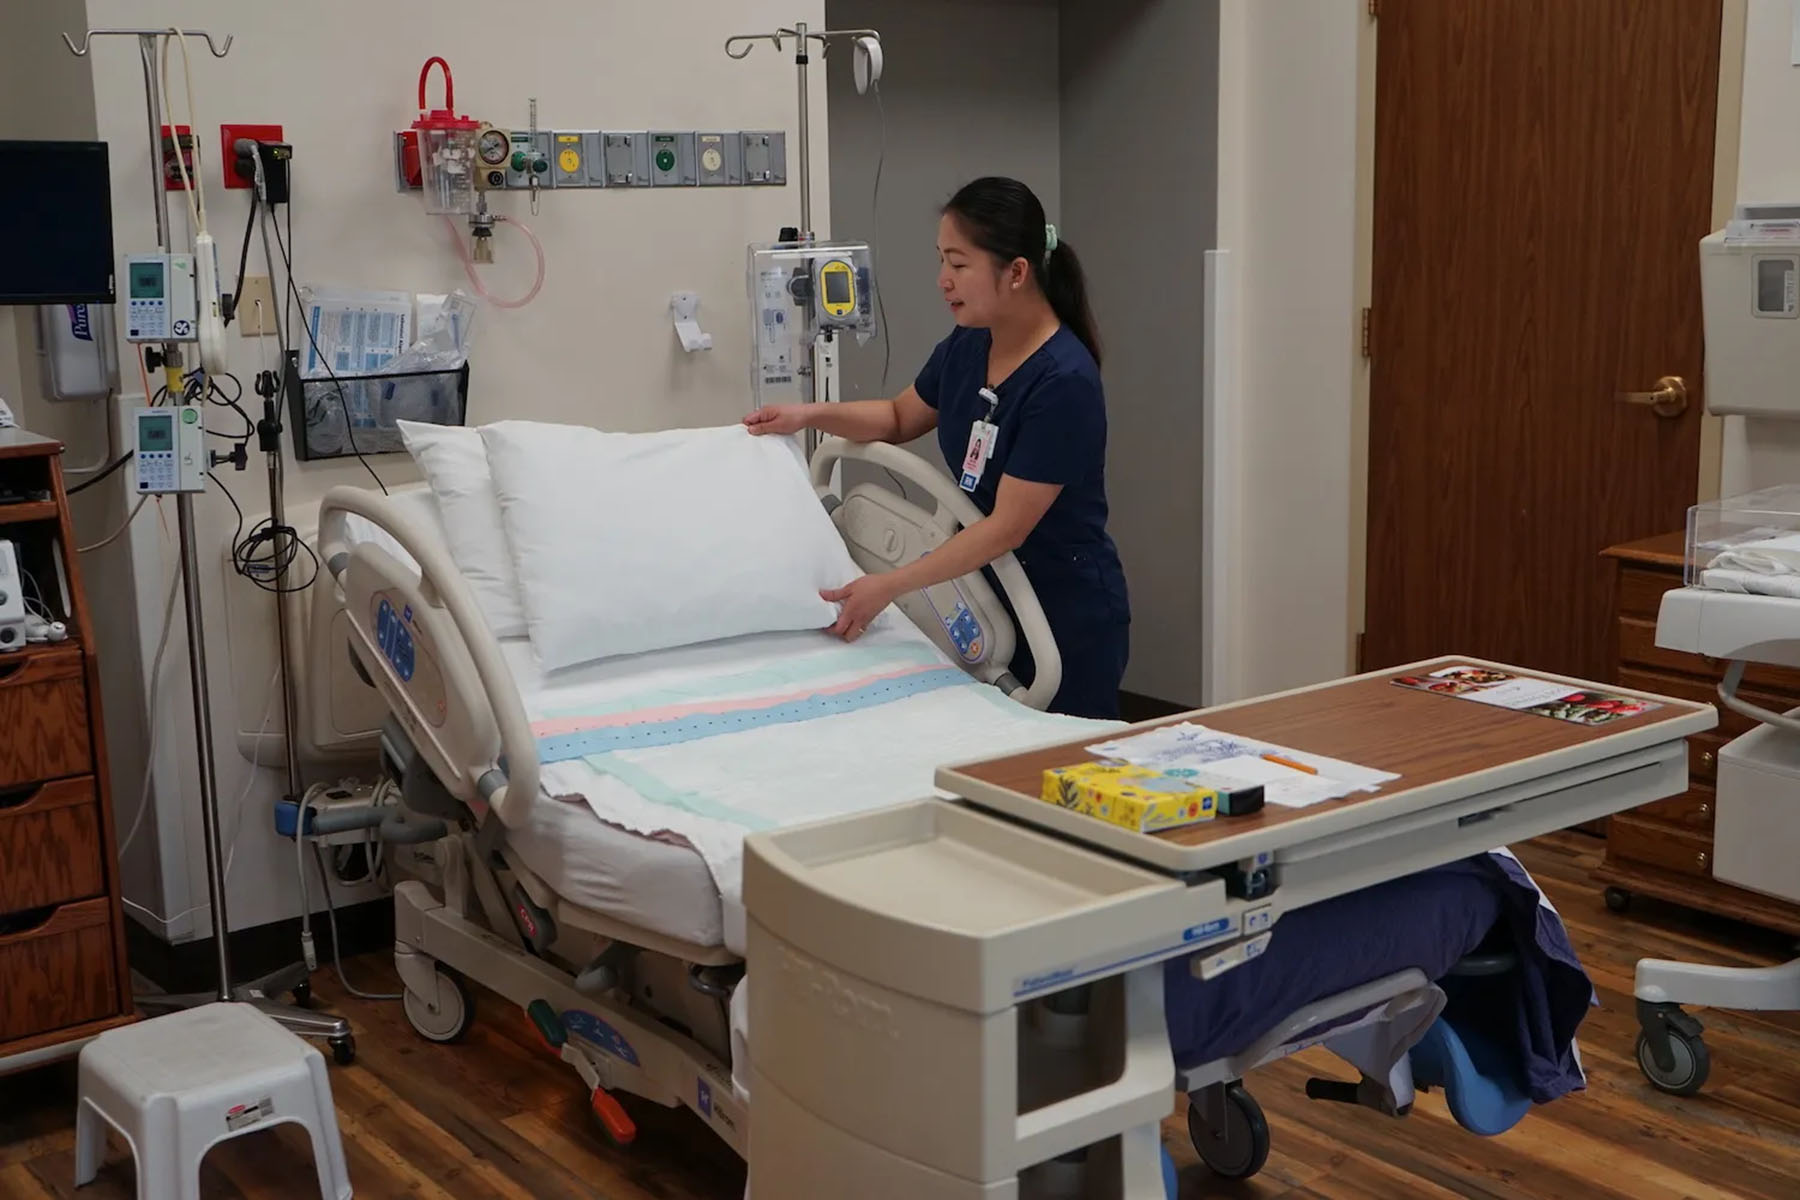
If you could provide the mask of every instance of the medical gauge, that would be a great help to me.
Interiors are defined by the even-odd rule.
[[[205,491],[208,466],[200,408],[192,405],[138,408],[134,413],[134,448],[136,463],[137,491],[141,494]]]
[[[872,254],[867,243],[796,240],[752,245],[749,249],[748,290],[753,309],[752,385],[757,405],[841,399],[835,378],[838,340],[852,334],[863,345],[876,333]]]
[[[477,186],[484,189],[505,187],[506,181],[506,168],[511,155],[510,136],[508,132],[489,125],[480,129],[477,138],[477,157],[479,161]]]
[[[127,254],[124,259],[124,279],[126,298],[126,341],[136,343],[194,342],[198,339],[199,316],[197,298],[195,257],[190,254]]]

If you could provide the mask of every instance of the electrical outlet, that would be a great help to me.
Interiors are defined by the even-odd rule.
[[[275,306],[270,276],[247,276],[235,305],[235,320],[243,337],[272,336],[276,333],[275,318]]]

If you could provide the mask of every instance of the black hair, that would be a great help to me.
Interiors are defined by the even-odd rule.
[[[941,210],[954,218],[975,244],[1005,265],[1019,259],[1025,260],[1059,320],[1084,344],[1098,365],[1101,359],[1101,347],[1096,324],[1089,304],[1084,273],[1074,249],[1059,237],[1051,248],[1045,212],[1040,201],[1025,183],[1006,177],[981,177],[961,187]]]

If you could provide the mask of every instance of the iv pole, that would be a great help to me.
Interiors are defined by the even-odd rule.
[[[730,36],[725,43],[725,53],[734,60],[746,59],[758,41],[769,40],[778,52],[782,51],[784,39],[794,38],[798,99],[797,138],[799,149],[800,200],[800,226],[796,241],[809,244],[816,239],[812,224],[812,206],[808,72],[810,61],[809,42],[819,42],[821,59],[833,41],[870,39],[879,45],[880,33],[872,29],[834,30],[810,30],[806,22],[797,22],[793,28],[782,27],[770,33]],[[816,340],[809,348],[807,373],[815,383],[822,378],[830,379],[835,368],[835,351],[829,349],[823,354]],[[809,459],[817,450],[822,437],[815,428],[806,430],[806,452]]]
[[[206,872],[218,978],[216,994],[137,997],[144,1008],[183,1009],[214,1002],[247,1001],[294,1033],[328,1041],[340,1063],[347,1063],[355,1052],[352,1034],[347,1020],[270,1001],[268,995],[305,987],[307,974],[304,963],[242,986],[232,985],[219,802],[213,747],[209,681],[202,630],[203,622],[192,493],[176,492],[180,559],[195,725]],[[171,240],[166,183],[160,170],[163,118],[157,49],[160,38],[173,35],[168,27],[88,29],[79,47],[65,32],[61,37],[72,54],[85,58],[96,36],[135,36],[138,40],[145,82],[152,196],[158,247],[168,252]],[[283,695],[286,702],[289,787],[296,787],[295,726],[290,695]],[[234,39],[228,34],[220,45],[209,31],[184,31],[188,36],[203,37],[214,58],[226,57]],[[179,343],[163,343],[165,365],[180,367],[183,355]],[[284,678],[288,675],[285,610],[280,621]],[[175,402],[187,406],[186,389],[173,389],[181,393]]]

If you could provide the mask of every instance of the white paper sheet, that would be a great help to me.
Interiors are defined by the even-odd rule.
[[[1266,802],[1291,807],[1303,807],[1359,791],[1374,791],[1398,775],[1265,742],[1224,733],[1186,721],[1128,737],[1090,745],[1086,749],[1099,757],[1156,770],[1194,770],[1204,780],[1210,776],[1243,785],[1262,783]],[[1299,771],[1268,760],[1267,754],[1312,768],[1316,774]]]

